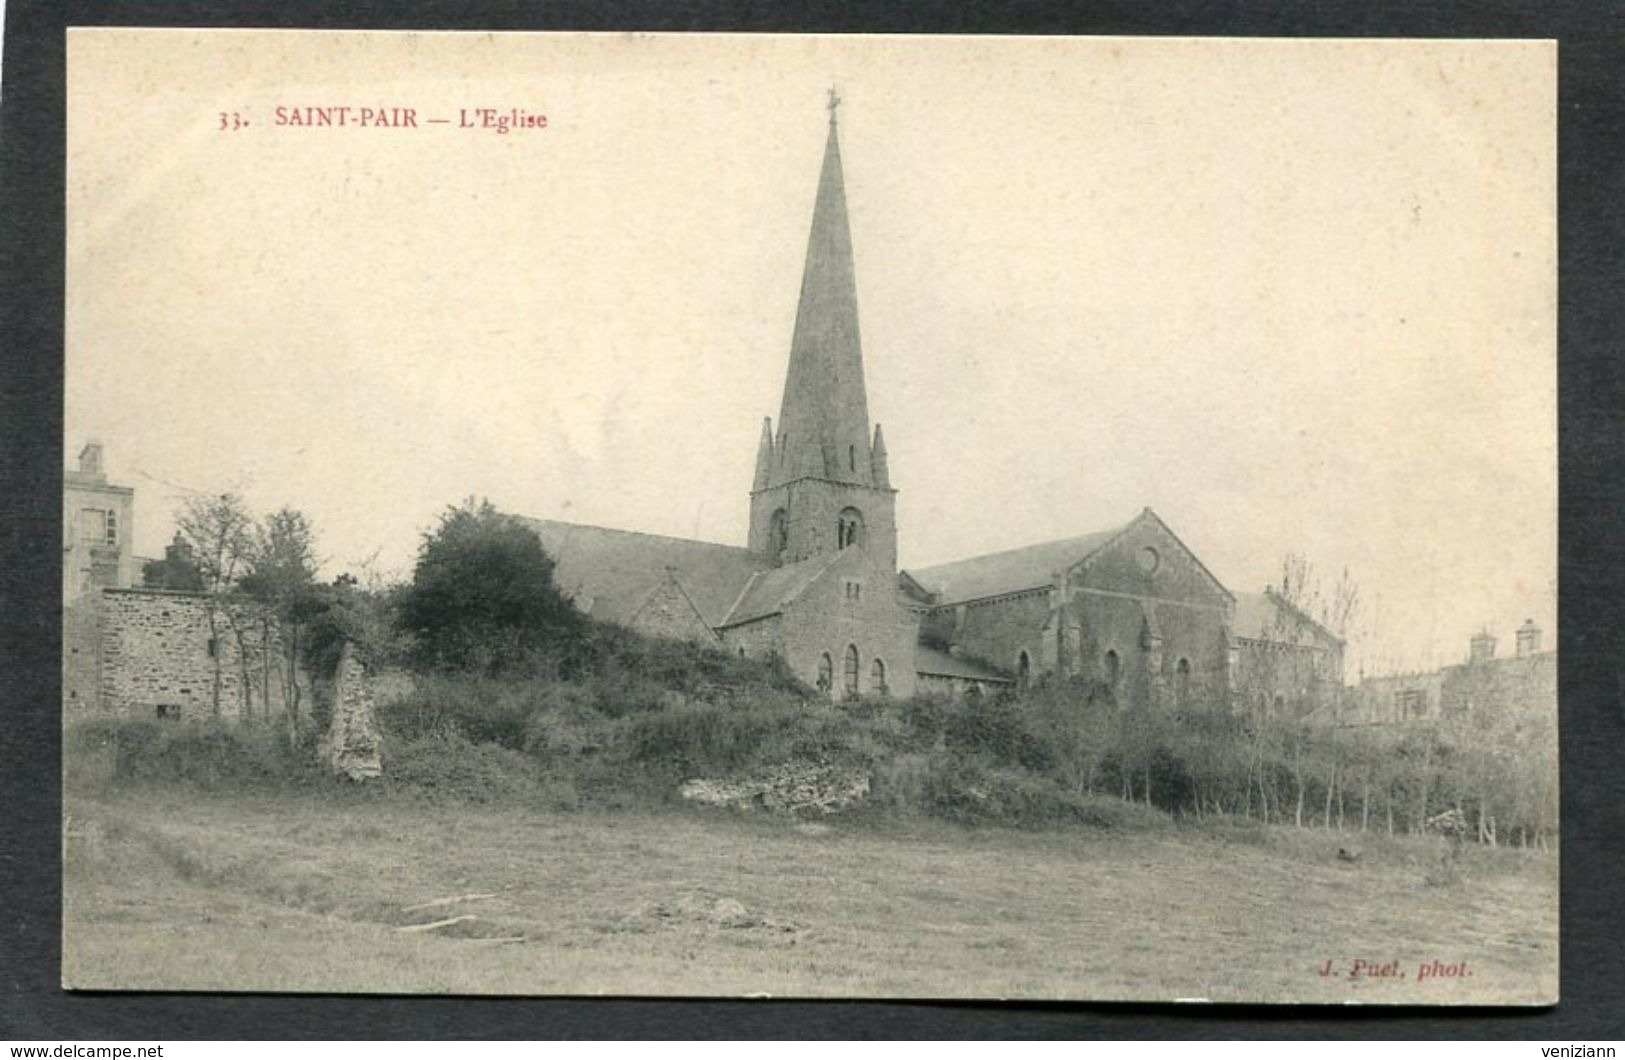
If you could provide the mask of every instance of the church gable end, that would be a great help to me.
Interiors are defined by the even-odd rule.
[[[722,642],[698,609],[675,575],[668,572],[667,576],[654,586],[633,614],[627,624],[632,628],[647,635],[687,641],[709,647],[718,647]]]
[[[1232,595],[1153,511],[1147,510],[1070,570],[1068,580],[1075,589],[1115,593],[1223,610],[1231,605]]]
[[[918,635],[918,621],[897,599],[894,573],[860,549],[848,549],[823,568],[784,604],[783,654],[797,674],[810,676],[809,684],[817,681],[823,657],[827,654],[835,663],[835,683],[830,691],[839,698],[848,695],[912,695],[915,682],[914,657]],[[853,655],[857,659],[856,685],[851,685]]]

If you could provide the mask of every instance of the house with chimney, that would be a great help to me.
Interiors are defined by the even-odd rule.
[[[1497,639],[1487,628],[1470,638],[1466,661],[1437,669],[1364,677],[1355,690],[1346,724],[1357,726],[1433,726],[1470,723],[1507,723],[1515,726],[1520,718],[1550,718],[1557,700],[1557,652],[1543,646],[1543,630],[1530,618],[1515,631],[1515,650],[1511,656],[1497,656]]]

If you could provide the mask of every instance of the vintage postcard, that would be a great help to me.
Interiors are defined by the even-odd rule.
[[[1558,1000],[1555,44],[1513,41],[405,33],[80,29],[69,32],[64,543],[64,986],[79,989],[1545,1005]]]

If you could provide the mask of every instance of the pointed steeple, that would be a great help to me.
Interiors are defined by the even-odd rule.
[[[829,128],[815,202],[777,434],[769,426],[758,450],[757,472],[750,498],[749,550],[777,567],[800,562],[856,546],[879,571],[896,572],[896,491],[890,486],[884,442],[878,429],[870,436],[852,251],[835,114],[838,99],[831,92]]]
[[[873,484],[878,487],[890,488],[888,458],[881,426],[878,422],[875,426],[871,451],[871,464]]]
[[[839,101],[832,91],[828,134],[813,214],[779,424],[776,458],[770,486],[808,476],[874,486],[854,268],[835,113]]]
[[[753,490],[761,490],[767,488],[770,482],[774,459],[774,447],[771,418],[764,416],[753,483]]]

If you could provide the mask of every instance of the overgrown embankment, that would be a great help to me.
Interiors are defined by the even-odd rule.
[[[385,776],[359,792],[317,767],[313,732],[296,742],[281,727],[100,719],[72,726],[67,747],[70,783],[83,786],[180,785],[206,790],[341,791],[360,798],[452,800],[553,809],[654,808],[690,800],[810,815],[834,811],[871,816],[920,815],[950,820],[1034,826],[1075,821],[1105,827],[1154,827],[1164,815],[1079,784],[1062,769],[1044,727],[1046,715],[1015,699],[828,702],[773,664],[607,629],[565,675],[531,672],[495,676],[452,672],[422,674],[408,692],[378,706]]]
[[[1188,710],[1179,718],[1111,706],[1081,687],[1057,681],[998,696],[833,702],[800,684],[778,664],[646,637],[588,621],[577,627],[564,650],[532,653],[504,668],[425,666],[407,689],[378,705],[384,773],[363,798],[440,799],[555,809],[655,808],[690,801],[810,815],[832,812],[1037,826],[1153,827],[1170,816],[1294,825],[1369,836],[1425,832],[1430,815],[1466,804],[1481,820],[1498,813],[1503,835],[1538,836],[1550,829],[1549,812],[1522,784],[1504,784],[1489,801],[1474,760],[1417,731],[1386,743],[1273,719],[1249,719],[1219,708]],[[343,788],[315,766],[315,731],[292,737],[280,726],[97,720],[69,729],[69,777],[88,784],[177,783],[209,789]]]

